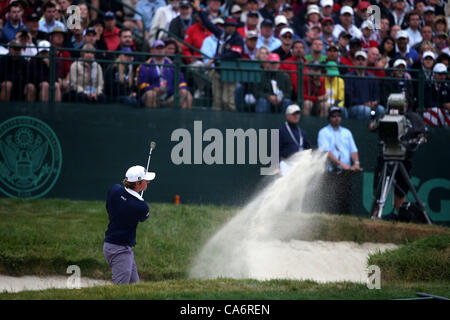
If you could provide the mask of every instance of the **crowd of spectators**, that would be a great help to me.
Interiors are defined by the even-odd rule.
[[[213,109],[242,110],[244,105],[252,105],[255,112],[281,112],[303,94],[303,114],[327,117],[330,105],[342,108],[343,117],[367,119],[373,109],[379,116],[385,113],[388,93],[404,92],[416,110],[420,91],[424,93],[425,120],[431,125],[450,125],[450,87],[448,73],[450,58],[449,20],[450,5],[442,0],[127,0],[117,1],[95,0],[0,0],[0,81],[1,87],[0,100],[49,101],[49,53],[54,47],[56,56],[54,92],[56,101],[77,99],[87,102],[113,101],[149,107],[173,105],[175,86],[179,87],[181,108],[191,108],[193,99],[207,96],[206,80],[212,80]],[[264,71],[258,84],[223,81],[220,68],[224,61],[237,59],[262,60],[260,66]],[[174,58],[180,54],[185,65],[179,75],[175,73]],[[79,24],[73,24],[73,5],[78,6]],[[304,63],[303,78],[299,83],[298,62]],[[419,88],[418,78],[424,76],[425,88]],[[381,16],[369,16],[371,11],[380,12]],[[94,54],[79,50],[97,50]],[[172,38],[159,29],[168,30]],[[387,81],[382,77],[396,77]],[[304,84],[300,91],[298,83]]]

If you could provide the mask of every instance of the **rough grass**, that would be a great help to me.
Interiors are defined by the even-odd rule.
[[[339,299],[341,300],[396,299],[416,298],[416,292],[425,292],[440,296],[450,296],[450,290],[447,284],[430,282],[414,283],[393,283],[385,285],[379,290],[370,290],[363,284],[345,282],[321,284],[311,281],[276,280],[264,281],[248,280],[218,279],[216,280],[171,280],[116,286],[112,285],[79,289],[52,289],[40,291],[28,291],[12,294],[0,293],[0,299],[35,299],[48,300],[61,299],[78,300],[107,299],[133,300],[142,299],[171,300],[177,299],[190,300],[304,300]]]

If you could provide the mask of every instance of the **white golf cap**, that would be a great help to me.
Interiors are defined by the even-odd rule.
[[[42,52],[43,51],[50,51],[50,49],[51,45],[49,41],[45,40],[38,42],[38,53]]]
[[[403,65],[406,69],[407,65],[407,64],[405,60],[403,59],[398,59],[394,62],[393,67],[395,68],[400,67],[398,66]]]
[[[242,12],[242,10],[240,6],[236,4],[234,4],[231,9],[231,13],[233,14],[240,11]]]
[[[292,33],[290,34],[294,35],[294,31],[290,28],[286,27],[282,29],[280,33],[280,36],[282,36],[287,33]]]
[[[287,25],[288,23],[287,18],[283,15],[279,15],[275,17],[275,26],[278,26],[280,24],[285,24]]]
[[[146,172],[145,168],[141,166],[138,165],[130,167],[127,171],[125,176],[128,182],[133,182],[145,180],[149,181],[154,179],[156,175],[154,172]]]
[[[434,52],[430,51],[425,51],[422,56],[423,60],[424,59],[428,57],[431,57],[433,60],[436,59]]]
[[[222,24],[222,26],[225,22],[222,18],[218,17],[219,18],[214,18],[212,21],[212,22],[214,25],[218,24]]]
[[[399,30],[396,34],[396,39],[404,38],[409,39],[409,37],[408,33],[404,30]]]
[[[340,11],[340,15],[346,14],[347,13],[353,15],[354,13],[352,7],[348,6],[343,6]]]
[[[320,2],[320,6],[323,8],[327,6],[332,6],[333,8],[334,2],[333,0],[321,0]]]
[[[433,68],[433,72],[436,73],[447,73],[447,66],[445,64],[441,63],[437,63]]]
[[[289,105],[286,109],[286,110],[285,114],[288,115],[295,114],[293,113],[299,112],[301,111],[299,106],[296,104],[293,104]]]
[[[253,30],[248,30],[250,31],[247,31],[246,35],[246,39],[249,39],[258,38],[259,36],[257,32]]]
[[[368,56],[367,58],[367,53],[365,51],[359,50],[361,51],[357,51],[355,54],[355,58],[359,57],[360,56],[364,57],[367,61]]]
[[[373,23],[367,20],[365,20],[361,25],[361,30],[367,28],[373,30],[375,29]]]
[[[313,4],[311,5],[309,5],[307,9],[307,15],[314,13],[316,13],[320,15],[320,11],[318,6]]]

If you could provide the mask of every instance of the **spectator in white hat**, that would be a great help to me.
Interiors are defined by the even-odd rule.
[[[363,37],[361,32],[352,22],[354,11],[353,13],[353,8],[349,6],[343,6],[340,11],[340,24],[337,24],[334,29],[333,34],[337,39],[343,30],[350,33],[353,38],[359,38]]]
[[[279,15],[277,16],[276,16],[274,21],[275,27],[275,33],[274,31],[275,36],[279,38],[282,29],[288,26],[288,22],[287,18],[283,15]]]
[[[313,148],[305,131],[298,126],[301,116],[301,108],[296,104],[291,104],[286,109],[285,115],[286,119],[285,123],[279,128],[279,145],[280,167],[280,174],[283,176],[287,175],[291,169],[291,166],[288,159],[298,152]]]
[[[413,106],[415,101],[415,97],[411,77],[407,71],[407,64],[405,60],[400,58],[394,61],[393,68],[397,69],[392,72],[392,77],[397,78],[394,80],[383,80],[381,90],[381,104],[387,105],[388,96],[392,93],[400,93],[404,92],[408,100],[411,104],[411,108]]]
[[[405,19],[406,21],[407,10],[408,12],[406,5],[405,0],[392,0],[392,6],[394,10],[392,10],[393,17],[394,17],[395,24],[399,25],[402,29],[406,28],[407,25]]]
[[[407,62],[408,68],[411,68],[418,59],[418,55],[417,51],[409,47],[409,37],[407,32],[403,30],[401,30],[397,32],[396,37],[396,59],[401,58],[403,59]]]
[[[282,45],[277,49],[273,51],[273,53],[277,53],[279,56],[281,61],[283,61],[292,56],[292,47],[294,36],[294,31],[290,28],[286,27],[281,30],[279,39],[282,41]]]
[[[334,1],[332,0],[321,0],[320,3],[321,8],[321,12],[322,18],[333,18],[333,11]]]
[[[425,95],[424,105],[426,109],[423,116],[426,123],[432,126],[450,126],[450,87],[448,79],[448,69],[446,65],[442,63],[437,63],[433,68],[433,79],[436,80],[432,82],[427,86],[426,84],[425,89],[428,94]]]

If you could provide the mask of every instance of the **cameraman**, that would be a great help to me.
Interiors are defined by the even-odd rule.
[[[402,162],[409,176],[412,167],[412,158],[415,151],[419,145],[426,142],[425,133],[428,131],[425,123],[421,116],[410,108],[413,104],[413,98],[409,95],[405,94],[404,96],[405,103],[403,108],[398,108],[398,115],[404,115],[407,121],[407,131],[405,135],[402,139],[406,148],[406,153],[405,158]],[[379,200],[381,195],[381,185],[382,171],[384,163],[383,148],[382,142],[380,142],[380,150],[374,174],[374,195],[375,199],[372,206],[371,215],[375,216],[378,210],[378,204],[376,200]],[[394,205],[398,214],[401,204],[406,201],[406,196],[409,188],[407,183],[399,169],[396,173],[394,183]],[[377,131],[379,122],[379,119],[374,119],[369,124],[369,130],[373,132]],[[391,213],[385,218],[389,220],[397,218]],[[389,112],[393,114],[393,109],[397,109],[397,107],[392,107],[391,105]]]

